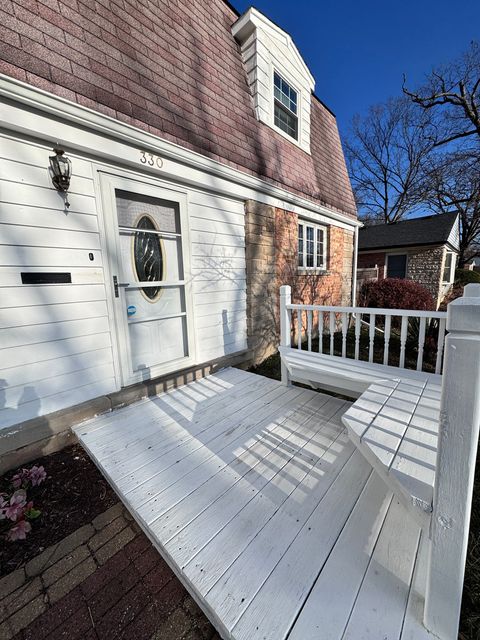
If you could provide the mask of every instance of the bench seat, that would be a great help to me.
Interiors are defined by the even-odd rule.
[[[441,386],[441,375],[395,367],[312,352],[299,350],[291,347],[279,347],[280,356],[288,369],[292,380],[299,381],[309,381],[313,386],[317,384],[340,393],[348,391],[352,395],[358,396],[368,389],[371,383],[379,380],[400,378],[423,382],[429,381]]]
[[[280,347],[280,354],[293,380],[301,381],[345,392],[361,393],[358,398],[343,416],[342,420],[346,427],[351,440],[397,497],[414,516],[422,527],[428,529],[432,511],[438,436],[442,376],[438,375],[352,360],[285,347]]]

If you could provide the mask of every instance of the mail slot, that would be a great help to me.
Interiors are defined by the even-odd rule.
[[[71,273],[67,272],[21,272],[22,284],[44,284],[67,283],[72,283]]]

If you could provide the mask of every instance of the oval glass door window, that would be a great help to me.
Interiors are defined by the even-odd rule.
[[[148,231],[157,231],[154,223],[149,216],[144,215],[139,220],[136,226],[140,231],[135,231],[133,252],[134,254],[134,263],[136,275],[139,282],[158,282],[163,280],[164,262],[160,237],[156,234]],[[161,286],[142,287],[142,292],[149,300],[154,301],[160,293]]]

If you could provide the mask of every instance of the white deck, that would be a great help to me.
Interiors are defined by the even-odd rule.
[[[152,541],[209,617],[225,640],[297,640],[356,639],[423,640],[431,637],[421,625],[427,552],[419,527],[348,438],[340,420],[350,403],[303,388],[283,386],[278,382],[234,369],[226,369],[215,375],[95,419],[74,429],[79,439]]]

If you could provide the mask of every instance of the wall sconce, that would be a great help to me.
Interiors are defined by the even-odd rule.
[[[53,184],[57,190],[65,194],[65,205],[68,209],[71,205],[68,201],[68,194],[67,194],[70,184],[72,163],[68,157],[64,155],[64,150],[57,147],[53,149],[56,155],[49,158]]]

